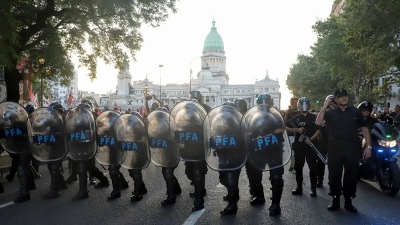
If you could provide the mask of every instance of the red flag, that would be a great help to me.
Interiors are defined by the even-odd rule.
[[[97,109],[97,113],[99,116],[102,112],[100,109]]]
[[[118,110],[119,108],[115,102],[114,105],[114,110]]]
[[[72,92],[70,92],[68,98],[68,107],[70,107],[74,98],[72,94]]]

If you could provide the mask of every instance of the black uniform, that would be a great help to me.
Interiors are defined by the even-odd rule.
[[[205,181],[205,174],[206,176],[208,170],[206,161],[204,160],[202,161],[185,161],[185,173],[190,181],[192,185],[193,184],[195,189],[193,193],[190,193],[190,196],[195,198],[194,201],[194,206],[191,211],[196,211],[200,210],[204,208],[204,196],[206,196]],[[201,104],[208,114],[209,110],[210,112],[210,107],[203,104]]]
[[[347,107],[344,111],[339,108],[331,110],[325,112],[324,118],[330,130],[329,135],[328,155],[329,159],[328,163],[329,175],[330,195],[335,198],[341,195],[343,189],[343,194],[346,200],[356,197],[356,190],[358,177],[359,154],[361,146],[358,129],[361,127],[366,127],[366,123],[362,116],[361,111],[354,107]],[[343,186],[342,185],[342,177],[343,169],[344,167]]]
[[[326,124],[322,124],[324,125],[320,126],[320,132],[321,130],[320,136],[318,140],[318,149],[322,156],[326,159],[327,157],[328,147],[329,133],[329,129],[327,125]],[[323,185],[324,178],[325,172],[325,163],[318,159],[317,164],[317,187],[322,187]]]
[[[296,172],[296,176],[297,188],[291,193],[295,195],[302,193],[303,173],[303,168],[306,160],[309,168],[309,172],[311,187],[311,194],[314,198],[317,195],[315,190],[317,181],[317,163],[318,157],[314,151],[304,140],[300,142],[299,138],[303,135],[296,132],[295,135],[294,147],[295,155],[295,159],[296,163],[294,168]],[[307,115],[300,114],[295,116],[287,122],[286,126],[293,128],[303,128],[307,137],[310,138],[316,133],[319,128],[315,123],[316,115],[307,112]],[[316,144],[316,140],[314,140],[312,144]]]

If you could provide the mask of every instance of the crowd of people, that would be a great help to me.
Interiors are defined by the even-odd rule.
[[[332,203],[326,208],[332,212],[340,208],[340,195],[344,196],[344,208],[354,214],[358,211],[351,201],[356,195],[358,176],[358,167],[360,158],[368,159],[371,155],[371,142],[370,131],[374,123],[381,121],[393,122],[394,118],[400,113],[400,108],[397,104],[393,113],[389,111],[389,106],[380,114],[374,112],[372,103],[365,101],[354,107],[349,105],[348,92],[344,89],[339,89],[326,98],[323,106],[319,112],[311,112],[312,104],[307,97],[291,98],[289,109],[277,117],[273,113],[273,102],[270,94],[261,94],[256,101],[258,106],[267,106],[266,111],[275,118],[276,123],[273,128],[269,135],[274,135],[278,133],[280,128],[285,129],[289,138],[292,152],[291,164],[289,170],[295,173],[296,186],[291,195],[302,195],[304,182],[303,170],[306,162],[309,168],[310,196],[317,197],[317,188],[323,186],[325,173],[325,165],[327,157],[329,186]],[[50,191],[44,198],[50,199],[57,198],[62,190],[68,189],[68,185],[79,180],[79,191],[73,199],[80,200],[88,198],[87,183],[89,177],[89,183],[97,188],[109,187],[110,181],[96,166],[95,156],[79,159],[69,156],[69,177],[65,179],[62,168],[62,159],[54,160],[47,164],[51,177]],[[9,174],[5,178],[11,183],[17,173],[20,183],[20,192],[14,202],[19,203],[30,199],[30,190],[36,189],[35,180],[40,178],[39,169],[40,162],[28,151],[20,153],[9,153],[12,158],[12,163]],[[207,161],[203,160],[185,160],[185,174],[194,187],[194,192],[189,195],[194,198],[192,211],[197,211],[204,208],[204,198],[207,194],[205,187],[205,177],[208,170]],[[222,198],[229,203],[220,213],[226,215],[236,214],[238,209],[240,168],[219,171],[220,183],[227,188],[227,195]],[[251,156],[244,164],[249,182],[249,192],[252,197],[250,205],[256,205],[265,204],[262,176],[263,169],[252,163]],[[270,176],[272,194],[269,212],[270,216],[275,216],[281,213],[280,203],[284,182],[282,177],[284,173],[283,167],[285,163],[278,157],[275,161],[280,161],[281,165],[274,167],[268,163]],[[150,123],[148,115],[154,112],[164,115],[171,116],[178,121],[179,113],[171,110],[153,95],[146,97],[145,104],[148,114],[143,116],[136,112],[126,112],[135,118],[147,129]],[[174,174],[180,160],[175,163],[161,165],[163,177],[166,183],[167,197],[160,203],[165,206],[175,204],[176,200],[176,195],[182,192],[180,185]],[[122,163],[118,162],[108,166],[113,190],[108,197],[109,201],[121,197],[121,190],[128,188],[128,182],[120,171]],[[142,171],[145,167],[130,166],[128,170],[134,182],[134,190],[131,197],[131,201],[140,201],[147,192],[146,186],[142,178]],[[202,94],[197,91],[193,91],[191,101],[196,103],[193,107],[199,106],[197,114],[202,116],[201,121],[213,109],[202,103]],[[233,102],[227,102],[222,105],[236,108],[244,118],[248,110],[246,100],[238,99]],[[204,152],[204,142],[182,142],[177,147],[182,152],[197,149]],[[94,112],[92,103],[88,100],[84,100],[78,107],[84,107],[93,113],[94,121],[99,116]],[[67,113],[59,103],[53,103],[48,107],[59,112],[64,118]],[[30,104],[24,107],[29,115],[35,111]],[[152,136],[145,140],[150,147],[157,148],[150,141]],[[365,141],[365,149],[362,149],[360,132]],[[116,118],[121,115],[117,113],[115,119],[109,119],[110,123],[115,123]],[[148,103],[153,97],[156,101],[149,107]],[[0,182],[0,193],[5,191]],[[161,130],[161,127],[152,127],[151,129]],[[186,113],[186,120],[192,121]],[[281,152],[283,147],[278,145]]]

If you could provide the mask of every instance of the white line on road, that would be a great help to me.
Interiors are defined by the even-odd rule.
[[[14,204],[14,202],[10,202],[0,205],[0,209],[3,208],[5,208],[6,207]]]
[[[202,210],[196,211],[192,213],[189,217],[183,224],[184,225],[194,225],[204,212],[206,210],[203,208]]]

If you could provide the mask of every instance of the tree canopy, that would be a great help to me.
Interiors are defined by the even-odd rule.
[[[346,0],[343,13],[339,15],[332,15],[326,20],[316,22],[313,27],[318,37],[317,41],[311,48],[312,52],[310,58],[314,58],[316,64],[315,68],[326,68],[329,72],[329,76],[324,76],[321,78],[325,83],[329,83],[328,87],[335,88],[340,87],[348,89],[355,103],[365,100],[374,101],[381,100],[383,101],[392,94],[390,93],[391,83],[398,83],[398,72],[397,68],[400,68],[400,20],[400,1],[371,0]],[[299,90],[304,90],[318,88],[307,83],[301,82],[304,86],[299,88],[299,83],[294,83],[289,79],[298,80],[301,76],[298,72],[297,67],[305,67],[304,57],[299,57],[297,63],[293,65],[288,78],[287,84],[290,90],[295,94]],[[308,70],[308,77],[316,78],[322,75],[312,70]],[[378,87],[378,80],[383,77],[386,78],[384,84]]]
[[[135,60],[135,53],[140,49],[143,40],[140,30],[142,24],[147,24],[156,27],[168,18],[169,13],[176,13],[176,0],[53,0],[5,0],[0,2],[0,28],[2,32],[0,36],[0,65],[5,66],[5,73],[9,100],[15,100],[18,83],[18,73],[15,69],[17,60],[25,55],[36,61],[40,58],[46,59],[46,64],[57,70],[57,76],[52,76],[63,84],[68,84],[73,75],[73,66],[71,62],[71,54],[75,53],[78,57],[81,65],[88,67],[92,79],[96,78],[97,59],[101,58],[107,63],[113,64],[118,68],[122,68],[127,52]]]

